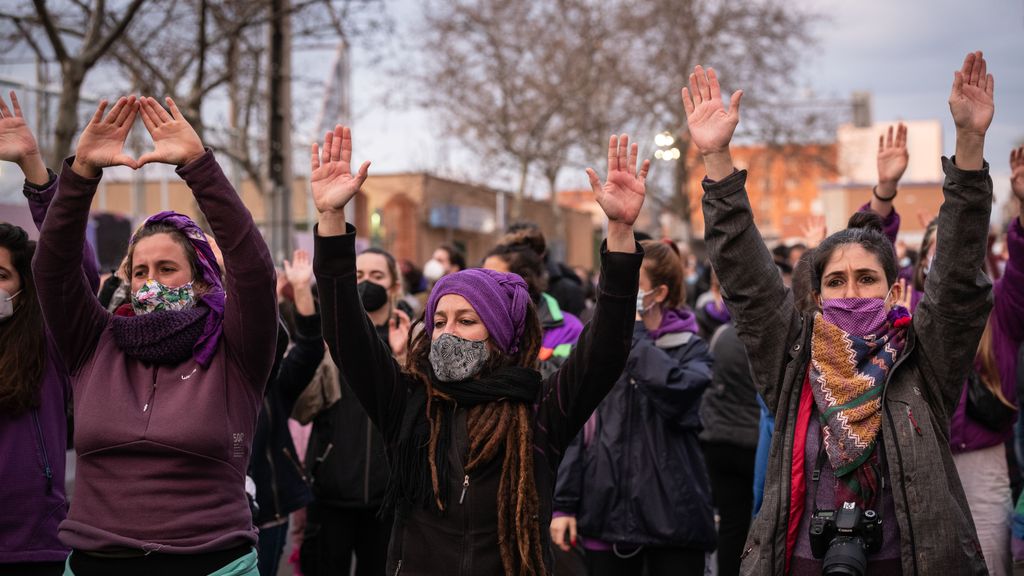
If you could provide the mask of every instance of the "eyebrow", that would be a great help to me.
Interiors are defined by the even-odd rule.
[[[853,271],[854,273],[859,275],[868,273],[873,274],[880,274],[881,272],[875,269],[871,268],[861,268]],[[847,275],[845,270],[838,270],[826,274],[825,276],[826,278],[839,275],[843,276]]]
[[[469,314],[477,315],[475,310],[471,308],[461,308],[454,311],[454,315]],[[434,316],[443,316],[447,317],[447,313],[441,310],[436,310]]]
[[[155,263],[155,266],[158,267],[167,264],[178,266],[179,264],[172,260],[160,260]],[[134,265],[133,270],[147,267],[147,264],[139,264],[135,266]]]

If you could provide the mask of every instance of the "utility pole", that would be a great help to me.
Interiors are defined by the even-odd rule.
[[[292,245],[292,221],[291,198],[292,172],[291,149],[291,45],[290,0],[271,0],[271,17],[269,29],[268,96],[269,100],[268,177],[271,193],[268,228],[271,254],[275,261],[290,257]]]

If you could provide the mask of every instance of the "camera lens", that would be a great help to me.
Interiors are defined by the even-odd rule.
[[[838,537],[832,541],[823,560],[822,574],[826,575],[847,576],[863,576],[866,572],[867,561],[864,550],[863,539],[854,537]]]

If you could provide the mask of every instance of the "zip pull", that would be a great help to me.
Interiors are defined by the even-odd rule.
[[[465,475],[463,485],[463,487],[459,501],[459,505],[463,504],[466,493],[469,486],[469,475]]]
[[[923,433],[921,429],[913,415],[910,407],[908,406],[907,410],[908,412],[908,416],[912,424],[914,429],[919,436],[923,436]]]

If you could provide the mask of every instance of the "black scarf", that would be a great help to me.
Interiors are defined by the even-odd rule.
[[[195,344],[203,333],[206,323],[206,318],[210,310],[205,306],[197,306],[188,310],[176,311],[159,311],[141,315],[129,316],[115,315],[112,320],[112,329],[115,342],[122,351],[129,356],[150,364],[169,365],[176,365],[192,357]]]
[[[457,407],[469,408],[488,403],[505,401],[532,404],[536,402],[542,386],[541,374],[536,370],[518,367],[504,367],[478,378],[457,382],[442,382],[432,377],[432,385],[434,389],[452,398],[452,402],[435,396],[431,404],[439,405],[435,413],[440,422],[435,455],[439,492],[437,499],[445,507],[448,499],[448,451],[451,435],[451,422]],[[429,457],[430,427],[426,414],[426,387],[416,386],[410,391],[396,448],[390,459],[391,472],[382,512],[389,513],[397,503],[403,506],[418,505],[440,513],[433,493]]]

